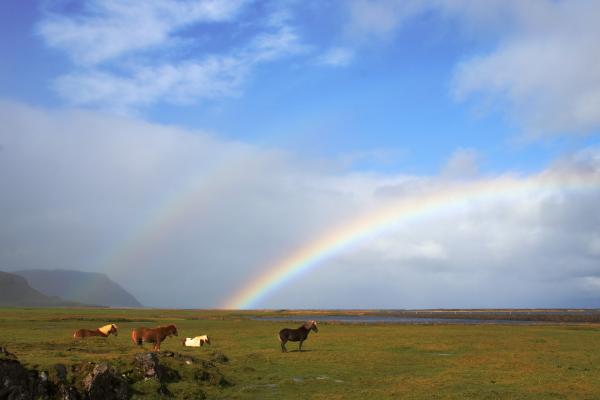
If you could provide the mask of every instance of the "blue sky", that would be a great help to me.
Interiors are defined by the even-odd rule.
[[[353,167],[429,174],[438,171],[457,148],[468,148],[479,152],[482,170],[493,172],[509,169],[532,171],[541,168],[558,155],[597,143],[597,126],[586,127],[583,137],[567,127],[532,137],[527,127],[511,109],[510,99],[497,94],[478,102],[477,92],[460,99],[453,93],[459,64],[495,54],[519,28],[509,15],[503,26],[482,27],[488,14],[517,14],[514,4],[499,5],[494,2],[470,14],[436,2],[323,2],[232,2],[213,17],[176,15],[165,22],[163,37],[154,38],[143,28],[138,33],[142,41],[149,36],[147,46],[128,38],[129,18],[135,19],[137,5],[129,4],[122,11],[111,2],[7,2],[2,3],[1,49],[3,62],[0,90],[2,97],[55,108],[74,106],[139,116],[155,122],[213,131],[224,137],[291,149],[316,158],[368,154],[391,154],[382,161],[374,157],[359,157]],[[228,57],[235,66],[218,66],[204,82],[201,73],[143,96],[118,104],[126,94],[116,91],[91,100],[68,84],[60,88],[61,78],[70,77],[73,86],[96,74],[109,74],[111,78],[133,81],[138,69],[182,68],[187,64]],[[147,30],[160,23],[160,2],[143,6],[152,17]],[[373,22],[363,15],[376,15],[388,6],[389,21]],[[90,28],[90,37],[76,35],[86,21]],[[90,85],[111,85],[98,76]],[[142,90],[140,81],[128,89],[128,93]],[[259,49],[259,40],[270,40],[269,48]],[[177,85],[199,85],[189,91]],[[115,28],[102,24],[111,20]]]
[[[596,21],[600,6],[594,1],[359,0],[319,1],[188,0],[128,2],[114,0],[6,1],[0,2],[0,112],[5,122],[0,135],[0,179],[11,194],[0,201],[0,217],[9,222],[0,231],[0,268],[66,267],[110,271],[149,305],[157,301],[150,296],[155,282],[119,268],[119,263],[152,269],[175,258],[181,271],[195,271],[195,265],[209,263],[214,281],[233,289],[280,257],[332,226],[388,202],[381,193],[419,195],[454,181],[495,179],[507,174],[524,177],[556,172],[562,166],[598,170],[600,127],[600,29]],[[591,267],[600,253],[600,231],[591,223],[582,234],[577,227],[594,201],[563,193],[552,199],[536,195],[507,215],[501,203],[449,218],[450,226],[479,226],[482,231],[463,231],[465,242],[483,237],[489,240],[476,258],[453,235],[430,221],[412,232],[399,230],[356,253],[343,255],[316,279],[332,293],[322,306],[344,306],[348,287],[381,292],[368,306],[480,306],[477,299],[459,296],[450,305],[447,297],[464,286],[459,272],[434,281],[412,269],[462,265],[473,268],[490,254],[516,254],[505,263],[522,266],[527,281],[544,293],[548,271],[528,268],[528,262],[556,264],[552,282],[573,279],[556,304],[588,304],[599,301],[596,295],[582,299],[577,293],[600,289],[600,271]],[[380,269],[374,282],[357,273],[342,289],[323,283],[344,263],[359,270],[368,264]],[[413,293],[397,299],[385,285],[405,262],[413,266],[402,276],[432,295]],[[160,216],[171,203],[186,207],[163,235],[143,235],[148,226],[160,226]],[[201,304],[192,298],[196,288],[189,285],[189,294],[173,306],[217,306],[225,295],[214,285],[204,288],[212,294]],[[503,264],[499,263],[472,285],[481,293],[492,287]],[[582,239],[576,243],[557,234],[547,223],[547,208],[560,216],[564,235]],[[126,242],[140,245],[108,266],[101,263]],[[546,296],[530,297],[524,285],[520,305],[545,305]],[[571,243],[560,256],[546,260],[554,243]],[[406,248],[392,263],[383,250],[396,246]],[[486,304],[499,305],[504,297],[492,291]],[[292,289],[301,292],[312,283],[301,278]],[[522,254],[519,246],[533,237],[538,241]],[[194,236],[206,241],[199,253]],[[168,235],[190,239],[173,244]],[[266,305],[283,306],[275,296]]]

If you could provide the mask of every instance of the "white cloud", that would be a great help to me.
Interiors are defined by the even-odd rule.
[[[219,55],[209,56],[202,59],[154,65],[142,65],[129,68],[126,73],[117,73],[94,69],[69,74],[59,77],[55,83],[56,91],[71,104],[78,105],[94,106],[126,114],[137,108],[160,102],[179,104],[187,104],[203,99],[237,96],[242,92],[241,88],[251,70],[259,64],[306,51],[295,33],[288,27],[282,27],[278,31],[259,35],[245,48],[229,55]]]
[[[426,239],[424,240],[408,240],[400,235],[395,235],[391,234],[383,237],[368,241],[350,253],[349,257],[364,257],[365,253],[374,259],[388,263],[392,263],[403,264],[403,263],[427,260],[441,261],[447,259],[447,252],[443,245],[435,241]]]
[[[355,0],[349,4],[349,16],[346,28],[359,43],[371,45],[374,39],[389,41],[398,35],[405,24],[426,14],[437,18],[436,22],[455,23],[464,39],[485,37],[496,44],[491,51],[468,55],[457,65],[452,85],[452,93],[458,100],[473,99],[484,106],[505,112],[531,137],[561,134],[579,134],[597,131],[600,127],[600,28],[596,18],[600,11],[600,3],[589,1],[574,2],[545,0],[538,1],[414,0],[377,0],[373,1]]]
[[[471,178],[476,176],[479,171],[479,165],[480,155],[476,150],[467,148],[459,148],[451,155],[443,169],[442,173],[445,177],[452,178]]]
[[[509,112],[523,127],[528,134],[538,136],[562,133],[586,133],[600,128],[600,47],[598,43],[600,28],[595,17],[600,11],[600,4],[593,2],[543,2],[534,7],[521,7],[514,10],[517,27],[506,35],[494,51],[465,60],[457,69],[454,90],[457,97],[463,99],[476,95],[497,103],[501,110],[506,103]]]
[[[443,176],[423,176],[362,174],[329,169],[288,152],[220,139],[209,134],[83,111],[49,111],[12,103],[0,103],[0,118],[4,123],[0,136],[0,268],[7,270],[26,268],[71,268],[106,271],[149,306],[212,307],[221,305],[228,296],[277,261],[332,229],[396,201],[420,201],[424,194],[446,190],[450,182]],[[272,293],[261,306],[283,307],[568,306],[600,306],[600,297],[590,287],[600,276],[596,238],[600,237],[600,215],[596,212],[600,199],[600,151],[592,148],[549,166],[539,176],[580,176],[582,185],[552,187],[517,195],[508,190],[503,195],[470,201],[402,221],[325,261],[311,272],[286,285],[285,291]],[[510,178],[519,183],[533,177],[515,176]],[[501,178],[489,177],[474,182],[492,182]],[[299,296],[310,291],[316,296]]]
[[[180,104],[205,99],[240,95],[242,86],[252,70],[262,63],[272,62],[281,58],[307,52],[310,48],[303,43],[287,17],[278,10],[260,26],[256,27],[249,36],[223,46],[217,53],[180,51],[194,41],[203,39],[197,30],[191,37],[180,37],[179,30],[192,25],[229,21],[239,19],[247,0],[226,1],[205,0],[197,2],[156,0],[140,3],[124,3],[116,1],[91,0],[83,4],[83,11],[64,15],[49,13],[39,25],[39,31],[48,45],[64,51],[79,65],[73,71],[58,77],[53,84],[54,90],[71,105],[90,106],[125,114],[134,113],[136,109],[160,102]],[[206,37],[216,41],[222,40],[217,33],[206,32]],[[160,56],[154,58],[159,48]]]
[[[330,49],[318,58],[317,62],[320,64],[335,67],[343,67],[349,65],[352,61],[354,57],[354,52],[352,49],[343,47],[335,47]]]
[[[248,62],[255,63],[271,61],[276,60],[284,56],[307,52],[308,46],[302,44],[300,38],[292,27],[284,25],[277,28],[275,32],[261,34],[254,38],[244,55]]]
[[[346,28],[348,34],[360,40],[381,39],[386,39],[395,34],[404,22],[422,12],[426,7],[428,2],[420,0],[377,0],[373,1],[365,0],[354,0],[348,3],[349,7],[349,22]]]
[[[228,21],[234,18],[247,1],[241,0],[222,1],[214,0],[189,1],[185,0],[170,1],[166,0],[154,0],[139,2],[124,2],[116,0],[90,0],[82,4],[84,11],[77,15],[63,15],[50,11],[39,25],[39,32],[49,46],[63,50],[79,63],[88,65],[103,62],[133,51],[139,51],[168,43],[171,35],[178,29],[194,23]]]
[[[600,235],[596,235],[589,238],[588,250],[589,254],[593,257],[600,257]]]
[[[237,95],[250,66],[242,60],[232,57],[211,57],[199,62],[185,62],[173,65],[169,64],[136,68],[129,74],[124,76],[96,70],[65,75],[59,78],[55,83],[56,90],[71,104],[92,105],[124,113],[130,112],[133,107],[148,105],[160,101],[182,104],[192,102],[200,98],[211,98]]]

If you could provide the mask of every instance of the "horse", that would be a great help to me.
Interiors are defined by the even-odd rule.
[[[185,338],[182,342],[183,346],[190,347],[200,347],[204,345],[204,343],[206,343],[210,345],[210,340],[208,336],[207,335],[203,335],[201,336],[197,336],[193,338]]]
[[[156,351],[160,351],[160,346],[161,342],[165,340],[165,338],[169,337],[173,335],[178,336],[177,329],[175,325],[170,325],[166,326],[162,326],[155,328],[150,328],[142,327],[134,329],[131,334],[131,338],[134,344],[141,346],[143,342],[154,343],[153,350]]]
[[[281,344],[281,348],[282,352],[287,352],[285,345],[288,341],[295,342],[300,341],[298,350],[300,351],[304,340],[306,340],[311,330],[318,333],[317,322],[313,320],[307,322],[298,328],[294,329],[285,328],[280,331],[278,336]]]
[[[111,334],[118,336],[117,325],[115,324],[109,324],[98,328],[95,330],[81,329],[77,330],[73,333],[73,337],[77,339],[82,339],[82,338],[98,336],[103,337],[107,337]]]

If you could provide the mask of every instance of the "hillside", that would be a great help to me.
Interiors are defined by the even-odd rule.
[[[0,306],[34,307],[65,306],[81,306],[82,304],[70,301],[66,301],[58,297],[45,295],[36,290],[29,285],[25,278],[14,274],[0,271]]]
[[[113,307],[142,307],[141,303],[132,295],[119,285],[104,274],[69,270],[24,270],[13,272],[25,278],[33,288],[46,295],[53,296],[59,296],[64,299],[88,304],[92,304]]]

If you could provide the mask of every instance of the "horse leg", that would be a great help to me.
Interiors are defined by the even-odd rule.
[[[287,352],[287,348],[285,346],[286,341],[281,340],[283,341],[281,341],[281,346],[282,352]]]
[[[300,341],[299,344],[299,349],[297,350],[301,351],[303,350],[301,350],[303,342],[304,341]]]

